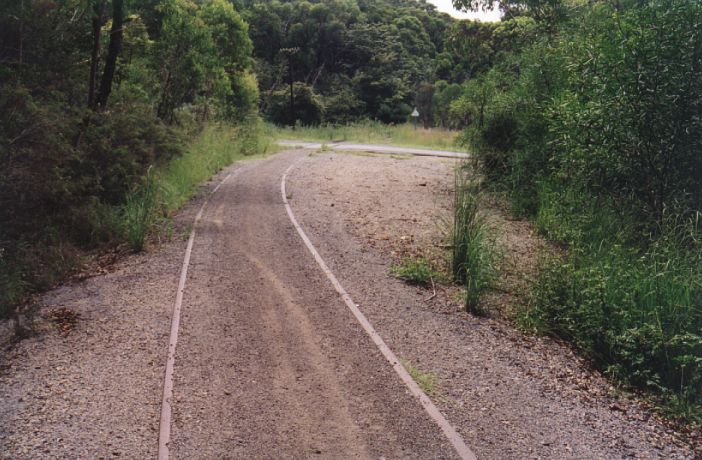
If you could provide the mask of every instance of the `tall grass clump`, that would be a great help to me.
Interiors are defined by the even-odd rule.
[[[272,128],[277,130],[279,138],[312,141],[346,141],[375,144],[392,144],[397,146],[430,148],[444,150],[461,151],[460,147],[456,143],[458,132],[440,128],[427,129],[420,127],[414,128],[413,124],[386,124],[376,121],[365,120],[347,125],[328,124],[315,126],[297,126],[293,129],[289,128]]]
[[[481,296],[490,286],[496,275],[496,251],[495,242],[490,239],[489,230],[479,208],[479,186],[472,181],[467,175],[465,167],[458,167],[455,176],[454,207],[454,220],[451,234],[452,246],[452,273],[454,281],[465,286],[466,290],[465,301],[466,310],[475,314],[482,313],[479,307]]]
[[[141,184],[128,193],[123,208],[123,218],[124,234],[127,242],[132,249],[139,252],[143,249],[146,237],[155,219],[155,213],[157,206],[157,187],[152,166],[148,171]]]

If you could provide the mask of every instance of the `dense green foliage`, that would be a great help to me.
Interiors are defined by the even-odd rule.
[[[194,139],[184,153],[157,170],[148,172],[138,185],[129,192],[121,209],[121,227],[129,245],[136,249],[142,248],[149,231],[156,221],[178,209],[193,196],[199,184],[206,180],[214,173],[236,161],[272,152],[276,147],[271,142],[272,136],[266,125],[255,118],[235,127],[225,124],[209,124]]]
[[[126,0],[69,0],[60,2],[11,0],[0,4],[0,236],[0,314],[4,314],[26,291],[52,285],[77,262],[80,251],[125,237],[136,244],[138,238],[123,231],[121,220],[145,220],[144,211],[122,216],[123,209],[134,211],[134,190],[151,167],[161,168],[183,152],[185,144],[203,122],[216,117],[239,121],[255,112],[257,103],[256,81],[250,72],[252,47],[246,24],[231,3],[222,0],[141,2]],[[140,201],[153,199],[151,194],[142,195]]]
[[[341,123],[367,118],[393,123],[406,121],[412,109],[419,86],[435,80],[435,58],[444,48],[445,32],[454,21],[447,15],[436,12],[434,6],[422,0],[381,0],[287,1],[274,0],[265,2],[251,1],[247,13],[262,98],[262,111],[277,124],[318,124],[322,122]],[[293,98],[291,111],[290,90],[293,82]]]
[[[702,5],[683,0],[568,3],[535,0],[531,2],[502,2],[513,18],[531,25],[520,30],[530,36],[529,45],[494,54],[499,42],[487,47],[486,64],[463,87],[463,94],[451,107],[452,114],[467,125],[463,138],[472,145],[490,182],[508,193],[516,213],[534,217],[542,233],[570,248],[567,257],[546,260],[531,303],[522,320],[528,325],[570,340],[617,378],[639,386],[657,389],[682,410],[699,416],[702,389],[702,241],[698,221],[702,203]]]

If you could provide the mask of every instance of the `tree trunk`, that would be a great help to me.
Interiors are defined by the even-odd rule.
[[[288,57],[289,85],[290,85],[290,123],[293,129],[295,128],[295,121],[296,115],[295,117],[294,100],[294,90],[293,79],[292,64],[290,54]]]
[[[94,14],[92,20],[92,26],[93,46],[91,54],[91,59],[88,94],[88,107],[95,109],[95,94],[97,75],[97,71],[99,59],[101,40],[101,30],[104,19],[105,0],[100,0],[94,4]]]
[[[24,0],[22,0],[20,4],[19,21],[19,26],[18,49],[18,60],[19,66],[22,66],[23,62],[24,35],[24,19],[25,15],[24,6]]]
[[[117,60],[121,47],[123,35],[123,21],[124,17],[123,4],[123,0],[113,0],[113,21],[111,30],[107,56],[105,62],[105,68],[102,77],[99,91],[95,99],[96,106],[105,109],[109,96],[111,92]]]

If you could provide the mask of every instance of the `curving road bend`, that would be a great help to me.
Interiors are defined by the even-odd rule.
[[[298,458],[316,456],[331,458],[454,458],[456,454],[438,427],[408,391],[357,322],[310,255],[289,220],[280,195],[280,178],[290,164],[308,152],[286,152],[246,167],[236,179],[226,182],[210,200],[198,227],[184,296],[179,340],[176,354],[170,452],[172,458]]]
[[[363,152],[396,155],[407,155],[464,159],[470,158],[469,154],[462,152],[449,151],[404,147],[399,147],[386,145],[353,143],[344,141],[333,141],[329,143],[289,140],[281,140],[277,143],[282,146],[294,148],[317,149],[324,147],[325,149],[352,152]]]

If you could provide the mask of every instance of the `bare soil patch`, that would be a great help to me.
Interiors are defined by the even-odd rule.
[[[426,256],[438,264],[445,263],[445,238],[452,202],[454,160],[325,153],[311,155],[290,174],[288,183],[293,209],[317,248],[366,315],[394,351],[419,372],[435,377],[435,401],[480,458],[695,458],[694,440],[685,434],[676,432],[635,398],[621,394],[567,346],[552,340],[523,334],[501,319],[473,317],[463,312],[456,288],[446,287],[430,300],[425,289],[409,286],[391,276],[389,266],[404,255]],[[489,206],[489,218],[504,251],[502,284],[487,299],[493,309],[502,309],[524,290],[525,279],[533,272],[538,252],[545,246],[528,223],[507,219],[496,206]]]

